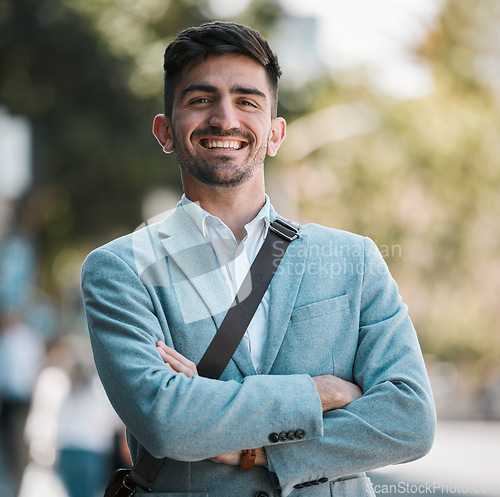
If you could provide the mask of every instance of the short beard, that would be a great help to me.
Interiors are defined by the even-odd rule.
[[[223,177],[225,176],[217,173],[224,168],[224,164],[231,160],[226,156],[215,157],[215,161],[219,161],[216,164],[212,163],[198,163],[194,168],[191,164],[187,164],[177,155],[177,159],[182,170],[208,186],[214,186],[228,188],[236,186],[246,181],[251,175],[252,171],[246,168],[237,170],[229,177]]]
[[[183,171],[206,185],[225,188],[229,188],[237,186],[243,183],[251,177],[255,168],[258,163],[263,164],[265,158],[267,147],[263,148],[262,154],[259,150],[256,156],[251,160],[252,164],[248,163],[233,171],[231,175],[227,176],[219,173],[228,167],[227,165],[232,159],[226,155],[220,155],[214,158],[214,162],[201,162],[193,163],[192,159],[185,151],[174,135],[174,141],[176,157],[180,167]],[[244,138],[248,147],[252,144],[254,140],[253,136],[237,130],[226,132],[222,132],[217,128],[196,130],[192,137],[211,135],[221,137],[227,137]]]

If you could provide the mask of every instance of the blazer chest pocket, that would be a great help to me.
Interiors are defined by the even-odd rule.
[[[331,316],[344,310],[348,310],[349,306],[347,293],[343,295],[316,302],[296,308],[292,313],[291,318],[292,323],[297,323],[302,321],[309,320],[326,316]]]
[[[312,376],[324,374],[335,374],[337,360],[335,356],[343,351],[342,338],[342,333],[349,328],[346,324],[347,314],[349,307],[347,294],[298,307],[292,311],[289,328],[281,345],[280,351],[275,363],[276,371],[285,374],[308,374]]]

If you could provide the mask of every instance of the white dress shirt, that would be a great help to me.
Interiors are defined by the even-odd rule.
[[[212,245],[219,267],[224,269],[223,273],[227,284],[233,296],[236,295],[267,235],[270,222],[270,201],[267,194],[265,204],[254,219],[244,226],[247,234],[243,240],[238,244],[232,231],[217,217],[209,213],[183,195],[181,201],[182,207],[205,238]],[[263,361],[264,348],[267,337],[268,314],[269,304],[269,290],[268,288],[251,321],[243,338],[249,349],[252,360],[257,372],[260,373]]]

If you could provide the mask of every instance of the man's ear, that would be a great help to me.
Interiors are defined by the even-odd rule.
[[[286,134],[286,122],[282,117],[277,117],[272,120],[271,133],[268,141],[267,150],[267,154],[272,157],[276,155],[281,144],[285,138]]]
[[[154,118],[153,125],[153,133],[157,140],[160,144],[166,153],[171,153],[174,149],[174,142],[170,118],[163,114],[159,114]]]

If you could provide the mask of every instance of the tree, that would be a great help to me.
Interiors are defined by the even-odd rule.
[[[290,194],[294,195],[303,221],[311,220],[371,236],[382,250],[408,304],[425,352],[444,360],[464,361],[472,364],[480,358],[500,358],[500,337],[496,318],[500,288],[500,174],[498,166],[500,127],[498,119],[498,88],[487,78],[480,62],[498,52],[498,3],[487,0],[477,2],[455,1],[448,3],[438,23],[418,51],[431,65],[435,79],[436,90],[424,99],[400,101],[369,90],[361,73],[350,75],[351,86],[342,86],[325,76],[321,84],[313,83],[316,98],[311,99],[332,107],[330,121],[322,120],[324,133],[332,133],[334,126],[349,127],[356,115],[361,124],[371,124],[365,132],[324,144],[295,163],[278,163]],[[309,115],[289,124],[289,137],[292,145],[299,140],[309,140],[306,131],[314,126],[298,126]],[[345,110],[333,117],[335,108]],[[294,125],[301,129],[300,133],[294,134]]]
[[[161,154],[150,131],[154,115],[162,111],[162,55],[168,43],[181,29],[207,21],[207,7],[204,2],[149,0],[122,0],[118,2],[46,0],[0,0],[0,103],[12,113],[25,115],[31,120],[34,131],[33,151],[35,180],[32,191],[19,202],[19,209],[38,242],[41,250],[44,285],[56,290],[52,268],[53,261],[62,249],[69,247],[85,252],[102,242],[134,229],[142,222],[141,203],[149,189],[166,184],[180,191],[179,171],[174,157]],[[271,2],[255,1],[243,15],[244,19],[260,27],[269,26],[280,10]]]

